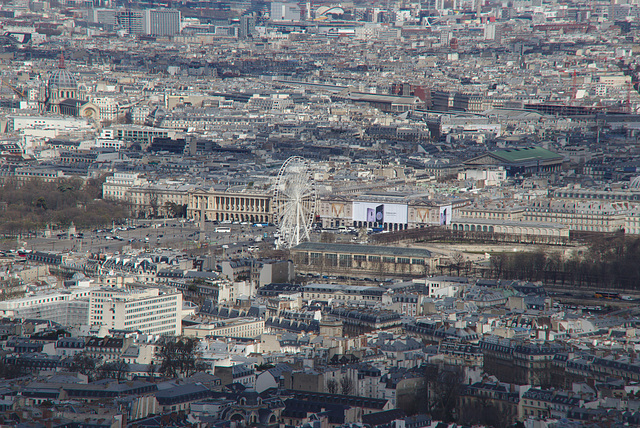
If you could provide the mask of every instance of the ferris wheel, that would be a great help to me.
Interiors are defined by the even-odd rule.
[[[278,248],[290,248],[297,245],[302,241],[309,240],[314,216],[316,211],[317,197],[315,184],[308,161],[302,157],[294,156],[287,159],[282,166],[277,176],[273,196],[275,221],[279,229],[279,237],[276,243]]]

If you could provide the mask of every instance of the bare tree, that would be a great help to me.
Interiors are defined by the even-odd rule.
[[[120,361],[107,362],[98,368],[98,377],[101,379],[114,379],[119,381],[124,379],[129,369],[129,365],[122,360]]]
[[[462,372],[458,366],[448,366],[428,365],[425,367],[426,393],[426,398],[429,412],[433,417],[443,421],[450,422],[456,420],[456,409],[457,403],[464,381]]]
[[[154,191],[150,191],[149,194],[149,205],[151,217],[154,218],[158,217],[159,213],[159,204],[158,199],[159,201],[159,197],[158,193]]]
[[[158,368],[154,363],[152,363],[148,366],[148,370],[149,380],[152,381],[154,380],[156,372],[157,372]]]
[[[341,394],[344,395],[350,395],[352,392],[354,388],[354,384],[352,379],[351,378],[347,376],[343,376],[340,380],[340,384]]]
[[[451,255],[451,267],[455,268],[458,276],[460,275],[460,270],[464,262],[464,256],[461,252],[457,251]]]
[[[206,370],[207,366],[201,361],[197,347],[199,340],[194,338],[184,337],[175,339],[167,337],[164,343],[160,349],[159,355],[162,361],[162,364],[159,371],[163,374],[170,377],[188,377],[199,371]]]
[[[84,374],[88,376],[89,381],[93,381],[96,374],[96,359],[89,357],[86,353],[81,352],[74,355],[69,366],[70,370]]]
[[[335,394],[338,392],[339,386],[338,382],[334,379],[332,378],[327,381],[326,389],[327,387],[327,392],[331,394]]]

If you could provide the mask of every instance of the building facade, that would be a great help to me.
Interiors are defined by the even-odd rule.
[[[349,273],[349,275],[376,276],[381,277],[387,274],[414,276],[424,275],[436,266],[437,259],[433,257],[430,251],[424,249],[348,244],[333,244],[327,243],[305,242],[291,249],[291,254],[298,272],[305,273]]]
[[[247,339],[253,339],[258,337],[264,333],[264,329],[265,323],[264,319],[246,318],[238,318],[234,319],[190,326],[184,328],[184,335],[197,338],[212,337],[236,338]]]
[[[178,335],[182,334],[182,294],[175,289],[145,288],[132,288],[124,289],[103,288],[91,291],[90,300],[89,325],[105,326],[110,329],[127,330],[133,331],[137,330],[147,334],[163,335],[161,334]]]
[[[188,218],[198,220],[203,219],[211,221],[241,221],[265,223],[273,223],[272,200],[271,194],[267,193],[249,192],[237,192],[197,189],[189,193],[187,213]]]
[[[140,173],[120,173],[116,172],[113,176],[106,177],[103,187],[103,198],[108,199],[126,201],[128,198],[129,191],[132,187],[141,185],[146,183],[146,179],[140,177]]]
[[[318,216],[324,228],[355,227],[381,228],[382,230],[395,231],[426,227],[441,224],[441,214],[443,209],[449,209],[449,219],[458,217],[458,211],[470,202],[466,199],[460,199],[449,202],[431,200],[422,196],[384,194],[360,196],[333,195],[322,198],[319,202]],[[378,213],[382,215],[381,220],[375,217]]]
[[[89,303],[89,297],[93,289],[84,287],[67,290],[54,291],[39,293],[29,296],[0,302],[0,315],[15,318],[23,318],[47,320],[58,323],[63,326],[83,327],[88,325]]]
[[[144,11],[144,33],[153,36],[172,36],[180,32],[181,18],[181,11],[174,9],[148,9]]]

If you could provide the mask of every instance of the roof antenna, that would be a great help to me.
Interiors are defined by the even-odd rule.
[[[64,55],[62,51],[59,56],[59,63],[58,65],[59,69],[63,69],[65,68]]]

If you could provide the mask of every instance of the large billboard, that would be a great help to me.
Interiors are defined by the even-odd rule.
[[[352,211],[353,215],[353,221],[359,221],[383,224],[384,223],[390,223],[407,224],[408,220],[408,208],[406,204],[381,203],[363,202],[353,202],[353,207]]]
[[[449,225],[451,224],[452,216],[452,208],[451,204],[446,206],[441,206],[440,209],[440,215],[439,224],[442,225]]]

